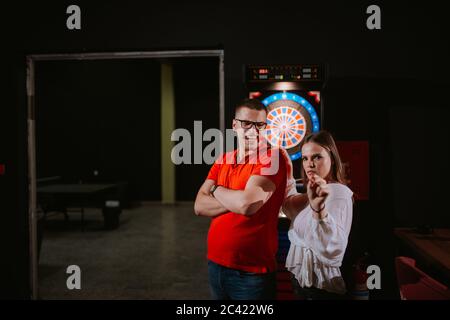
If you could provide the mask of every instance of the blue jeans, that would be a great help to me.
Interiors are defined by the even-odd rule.
[[[242,271],[225,267],[208,260],[209,281],[212,298],[216,300],[275,300],[276,296],[276,273],[274,272],[261,274]]]

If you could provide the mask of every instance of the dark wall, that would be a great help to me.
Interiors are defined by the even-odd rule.
[[[36,157],[38,178],[60,176],[63,181],[73,183],[84,181],[111,182],[124,181],[128,182],[127,195],[130,200],[149,200],[156,201],[161,199],[161,160],[160,59],[139,59],[134,60],[60,61],[45,61],[36,63]],[[198,137],[201,143],[203,132],[210,128],[219,128],[219,58],[177,58],[164,61],[172,65],[173,71],[176,112],[175,127],[188,129],[193,134],[194,121],[202,121],[202,132]],[[196,191],[195,186],[200,186],[207,174],[209,165],[203,163],[195,165],[192,157],[192,165],[177,165],[176,170],[176,199],[190,201],[195,199]],[[196,137],[192,135],[192,143]]]
[[[394,279],[392,272],[393,242],[391,229],[404,214],[396,216],[395,210],[402,210],[394,192],[401,194],[399,199],[408,199],[411,190],[399,188],[394,176],[403,163],[393,159],[404,159],[410,163],[418,160],[410,150],[392,147],[404,140],[402,127],[392,130],[392,121],[398,122],[401,113],[391,113],[399,106],[414,106],[428,110],[422,102],[431,99],[444,108],[449,106],[445,94],[450,70],[446,10],[438,3],[416,4],[405,1],[378,3],[382,10],[382,30],[370,31],[365,28],[366,11],[369,1],[353,2],[297,1],[291,5],[278,3],[271,8],[258,3],[240,3],[233,6],[210,2],[177,4],[168,2],[154,6],[150,2],[134,3],[95,2],[79,3],[82,9],[82,31],[70,31],[65,28],[65,9],[70,3],[47,4],[39,3],[5,7],[5,22],[14,33],[9,33],[2,39],[8,59],[2,61],[2,70],[10,70],[6,74],[9,88],[3,98],[0,136],[3,141],[0,158],[7,166],[7,175],[0,177],[0,183],[7,196],[0,201],[2,221],[0,233],[14,248],[2,241],[2,267],[1,280],[10,290],[4,294],[13,297],[28,297],[27,261],[28,257],[27,234],[26,142],[25,53],[84,52],[223,47],[225,51],[226,120],[230,123],[232,116],[232,105],[245,95],[241,68],[244,64],[317,62],[329,64],[331,78],[325,98],[325,125],[340,139],[364,139],[370,141],[371,199],[361,208],[370,232],[366,232],[368,247],[387,276],[386,287],[377,294],[381,297],[396,297],[395,289],[387,284]],[[404,183],[415,183],[422,173],[415,174],[401,176],[412,178]],[[447,143],[439,134],[438,142],[432,145]],[[444,211],[443,204],[433,209]],[[418,93],[424,101],[415,101]],[[423,93],[419,88],[428,88]],[[437,122],[441,131],[441,122]]]
[[[447,156],[450,152],[450,143],[446,142],[450,136],[450,129],[447,123],[450,116],[450,109],[441,105],[428,102],[409,106],[399,105],[390,110],[390,131],[392,139],[392,156],[394,208],[396,215],[396,224],[400,226],[407,226],[411,227],[427,225],[437,228],[450,228],[450,218],[447,211],[440,202],[447,197],[448,188],[443,187],[450,178],[450,170],[448,165]],[[427,97],[425,92],[420,96]]]
[[[5,92],[8,92],[0,107],[3,113],[0,119],[0,163],[5,164],[5,174],[0,177],[0,248],[2,255],[0,262],[0,280],[2,284],[0,288],[0,299],[23,298],[30,298],[29,257],[28,211],[26,186],[27,182],[25,172],[27,164],[26,159],[27,155],[26,142],[26,121],[22,121],[26,115],[23,109],[26,102],[23,95],[23,78],[25,74],[22,69],[17,67],[19,60],[15,55],[6,55],[6,59],[11,64],[3,63],[5,72],[1,74],[6,81]]]
[[[38,62],[36,66],[36,148],[37,176],[41,178],[51,176],[61,176],[64,181],[75,183],[93,179],[102,182],[110,182],[125,181],[129,183],[128,187],[131,200],[161,200],[160,179],[161,158],[160,119],[160,65],[158,61],[150,60],[104,60],[102,61],[72,61]],[[98,175],[94,176],[96,170]]]
[[[211,142],[203,142],[201,136],[194,136],[194,121],[201,121],[202,129],[201,135],[209,128],[220,128],[219,107],[219,58],[187,58],[178,60],[173,63],[174,77],[175,103],[176,107],[175,118],[175,128],[186,128],[191,134],[192,144],[197,137],[204,148]],[[193,201],[197,193],[199,187],[204,181],[209,171],[210,165],[204,163],[198,164],[194,164],[194,147],[191,148],[191,165],[180,165],[176,166],[176,199],[182,201]]]

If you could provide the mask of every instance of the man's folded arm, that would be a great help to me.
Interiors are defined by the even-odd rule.
[[[255,214],[270,198],[276,189],[275,184],[267,177],[256,175],[252,175],[248,181],[244,190],[233,190],[220,186],[214,191],[214,196],[223,206],[228,208],[232,212],[249,216]]]
[[[207,178],[199,190],[197,194],[194,206],[195,215],[202,216],[214,217],[224,213],[231,211],[224,206],[216,199],[210,195],[210,191],[211,187],[215,184],[215,181]]]
[[[297,215],[308,205],[308,196],[305,194],[296,193],[298,194],[288,195],[287,197],[284,201],[282,207],[282,211],[290,220],[294,220]]]

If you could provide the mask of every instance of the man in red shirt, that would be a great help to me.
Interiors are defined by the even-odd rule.
[[[257,99],[246,99],[237,105],[233,122],[233,128],[238,138],[238,149],[224,154],[214,164],[199,191],[195,203],[195,211],[197,215],[211,217],[212,219],[208,235],[208,249],[207,255],[210,287],[213,299],[276,299],[276,254],[278,247],[278,214],[284,198],[286,186],[286,162],[279,149],[265,149],[267,142],[261,135],[266,126],[266,107]]]

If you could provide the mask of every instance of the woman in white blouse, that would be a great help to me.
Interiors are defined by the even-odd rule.
[[[307,190],[307,194],[298,194],[295,189],[295,181],[291,175],[289,192],[283,206],[283,211],[291,220],[291,226],[288,234],[291,244],[286,260],[286,267],[292,274],[294,290],[300,299],[341,299],[345,297],[346,289],[344,281],[341,275],[340,268],[345,252],[352,221],[353,193],[345,184],[343,167],[333,138],[329,132],[321,131],[305,138],[302,148],[302,178]]]

